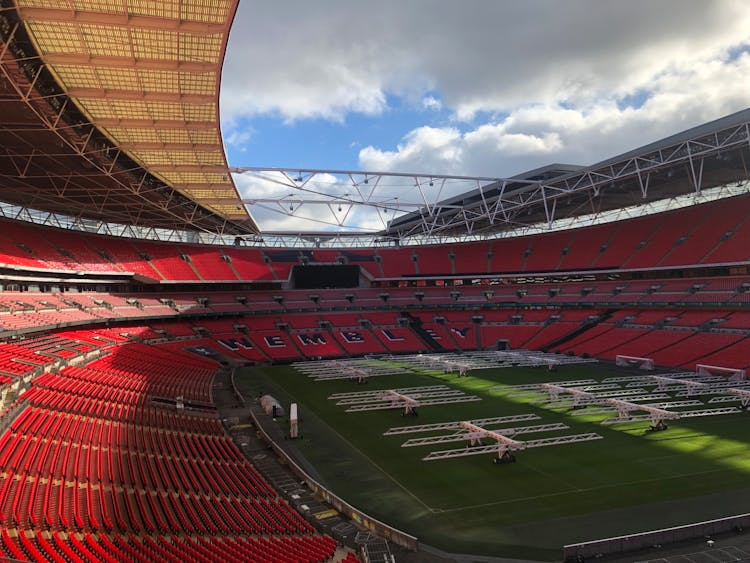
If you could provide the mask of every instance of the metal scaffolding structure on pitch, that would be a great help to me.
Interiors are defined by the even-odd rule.
[[[504,435],[510,437],[525,434],[563,430],[570,428],[566,424],[560,423],[551,423],[549,424],[543,424],[524,426],[517,426],[505,428],[491,429],[486,430]],[[459,433],[437,436],[412,438],[403,443],[400,447],[414,447],[437,444],[447,443],[467,440],[467,434],[463,432],[457,432]]]
[[[351,359],[303,362],[297,362],[291,365],[315,381],[323,381],[347,379],[354,380],[361,383],[372,377],[403,374],[408,373],[408,370],[402,367],[377,360],[357,358]]]
[[[603,415],[614,411],[618,413],[617,417],[603,420],[602,424],[608,425],[629,422],[651,421],[653,430],[660,430],[666,427],[664,421],[670,419],[699,417],[738,413],[750,407],[750,381],[737,381],[709,373],[705,370],[694,372],[676,372],[663,375],[643,375],[605,378],[601,384],[593,380],[585,380],[493,387],[492,391],[510,391],[510,396],[524,394],[532,396],[541,392],[547,395],[545,403],[554,408],[563,408],[569,406],[576,410],[588,407],[585,411],[571,415]],[[696,398],[714,395],[707,403],[740,402],[740,407],[706,408],[704,402]],[[742,370],[731,368],[719,368],[725,373],[739,374]],[[690,407],[704,407],[691,410],[670,411],[666,409],[684,409]],[[618,384],[625,384],[625,388],[609,388]],[[630,414],[641,410],[644,414]],[[655,388],[649,392],[646,387]]]
[[[335,400],[338,406],[347,406],[346,412],[358,412],[404,408],[404,414],[416,414],[415,410],[417,406],[426,406],[478,401],[482,398],[461,391],[452,389],[446,386],[426,386],[420,387],[348,393],[340,393],[329,396],[329,400]]]
[[[329,395],[328,399],[331,400],[339,401],[343,399],[354,398],[375,397],[382,395],[385,390],[373,390],[369,391],[364,391],[342,392]],[[401,393],[419,392],[440,391],[452,389],[445,385],[436,385],[434,386],[423,386],[403,388],[395,389]]]
[[[405,395],[392,390],[386,392],[382,398],[385,401],[390,401],[392,408],[404,407],[404,415],[412,415],[416,416],[417,413],[416,408],[421,404],[418,399],[419,395],[413,396]]]
[[[410,366],[417,369],[426,366],[431,366],[444,370],[451,371],[493,369],[515,367],[537,367],[541,366],[554,367],[558,366],[597,362],[598,360],[590,358],[582,358],[574,356],[564,356],[542,352],[519,349],[517,350],[489,351],[471,351],[459,353],[396,355],[379,356],[379,360]]]
[[[628,401],[634,401],[661,399],[668,399],[669,395],[648,393],[645,389],[640,388],[632,389],[617,389],[609,391],[594,392],[586,391],[576,388],[563,387],[557,384],[539,384],[539,390],[547,394],[548,398],[546,402],[551,403],[561,403],[561,395],[571,396],[573,400],[573,408],[579,408],[590,405],[597,404],[602,404],[611,398],[628,397]]]
[[[556,403],[560,401],[560,395],[569,395],[573,397],[574,408],[595,404],[597,401],[596,397],[593,393],[573,388],[568,388],[553,384],[542,384],[539,386],[540,390],[548,394],[548,402],[552,402]]]
[[[415,425],[398,427],[394,427],[390,429],[383,434],[385,436],[445,430],[454,430],[460,428],[460,421],[452,421],[454,422],[436,423],[421,425]],[[500,424],[507,424],[517,422],[524,422],[541,419],[537,414],[525,414],[504,416],[470,420],[469,422],[479,425]]]
[[[463,360],[448,358],[438,355],[419,355],[418,358],[422,364],[430,367],[440,369],[446,373],[451,373],[458,372],[459,376],[466,376],[468,371],[473,368],[473,363]]]
[[[687,387],[687,396],[690,397],[696,389],[702,390],[708,387],[708,384],[700,381],[694,381],[671,377],[659,376],[650,376],[651,379],[656,382],[658,391],[663,392],[671,388],[675,385],[679,385]]]
[[[387,357],[388,360],[409,366],[415,369],[422,369],[426,367],[438,369],[447,373],[463,370],[465,372],[472,370],[494,369],[510,366],[502,363],[498,363],[491,357],[482,352],[466,352],[462,353],[424,354],[391,356]]]
[[[645,403],[645,406],[653,407],[663,409],[703,406],[705,404],[698,400],[673,401],[665,400],[666,401],[651,403]],[[592,409],[591,408],[581,411],[571,413],[571,416],[586,416],[603,414],[608,414],[616,411],[615,407],[602,405]],[[662,394],[657,394],[654,396],[648,398],[657,398],[668,399],[670,395]],[[629,401],[633,401],[633,399],[629,397]]]
[[[538,391],[541,384],[537,383],[531,384],[505,385],[494,386],[490,390],[493,392],[508,392],[510,396],[514,396]],[[584,380],[546,382],[547,384],[556,385],[563,387],[572,387],[597,384],[598,382],[593,379],[583,379]]]
[[[409,394],[409,396],[422,398],[426,397],[431,399],[451,397],[460,397],[466,395],[463,391],[451,389],[444,390],[440,390],[421,392],[416,395]],[[373,401],[383,397],[383,393],[387,393],[382,391],[380,395],[363,397],[357,397],[345,398],[336,402],[337,406],[350,406],[373,403]]]
[[[615,408],[618,413],[618,420],[624,422],[629,422],[634,420],[630,413],[636,411],[643,411],[647,413],[646,415],[651,422],[651,429],[655,431],[667,429],[664,420],[672,420],[679,419],[681,415],[679,413],[663,409],[616,399],[607,399],[606,402]]]
[[[493,458],[493,462],[498,463],[505,461],[514,461],[514,459],[503,459],[504,455],[516,450],[567,444],[602,439],[601,435],[594,433],[575,434],[531,440],[520,442],[498,435],[504,439],[493,445],[482,445],[458,449],[435,451],[422,458],[425,461],[432,461],[485,454],[497,454]],[[480,430],[485,431],[480,427],[476,427]],[[489,435],[486,437],[495,438]]]
[[[708,408],[685,411],[680,411],[679,414],[680,419],[720,415],[741,413],[742,411],[736,407],[726,407],[722,408]],[[617,419],[613,419],[613,421],[604,421],[603,424],[614,424],[618,423]],[[638,417],[632,417],[628,422],[636,421]],[[643,419],[647,419],[644,416]]]
[[[714,382],[709,384],[704,388],[698,388],[692,391],[691,395],[694,396],[717,395],[724,395],[728,389],[746,389],[750,388],[750,382],[736,382],[725,380],[720,382]],[[688,396],[688,391],[678,391],[675,396],[682,397]]]
[[[639,375],[635,376],[629,376],[605,378],[603,382],[625,383],[627,387],[645,386],[654,385],[655,383],[652,375]],[[685,380],[703,380],[694,372],[674,372],[666,374],[667,377],[677,378]]]
[[[594,358],[583,358],[576,356],[566,356],[544,352],[521,349],[513,350],[499,350],[478,352],[473,354],[481,357],[490,358],[494,357],[495,361],[499,362],[508,366],[521,366],[538,367],[542,366],[553,367],[564,365],[591,363],[596,363],[599,361]]]
[[[750,405],[750,390],[746,389],[730,388],[725,391],[729,394],[735,397],[731,397],[736,400],[739,399],[741,406],[742,410],[747,410]],[[708,402],[714,402],[713,400]]]

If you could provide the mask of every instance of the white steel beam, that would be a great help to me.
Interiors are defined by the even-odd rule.
[[[431,424],[396,427],[392,428],[385,432],[384,435],[392,435],[413,433],[433,431],[459,429],[461,421],[452,421],[454,422],[436,423]],[[470,420],[469,422],[479,425],[501,424],[537,420],[541,417],[535,414],[521,414],[517,415]]]
[[[468,395],[464,396],[460,396],[443,398],[420,400],[420,406],[427,406],[447,404],[480,401],[481,398],[475,396]],[[390,403],[385,404],[377,403],[373,403],[369,405],[356,405],[348,408],[345,412],[359,412],[377,410],[387,410],[406,406],[402,402],[394,405]]]
[[[497,451],[497,445],[490,445],[478,447],[448,450],[433,452],[422,458],[425,461],[432,461],[492,453]],[[538,440],[528,441],[523,442],[525,447],[531,448],[567,444],[602,439],[601,435],[593,433],[584,433],[575,435],[563,436],[555,438],[546,438]]]
[[[497,429],[491,431],[506,436],[514,436],[522,434],[563,430],[570,427],[562,423],[547,424]],[[401,447],[412,447],[445,443],[460,441],[465,441],[469,439],[469,434],[463,432],[454,434],[428,437],[413,438],[408,440],[401,445]]]

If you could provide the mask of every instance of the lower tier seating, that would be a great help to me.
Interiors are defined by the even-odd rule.
[[[337,548],[335,539],[320,535],[273,489],[225,433],[210,403],[210,385],[217,366],[212,360],[182,351],[123,341],[111,342],[106,355],[85,365],[71,366],[35,377],[31,388],[15,400],[20,412],[0,438],[0,556],[33,561],[240,561],[321,562],[329,560]],[[196,409],[178,409],[177,398],[206,401]],[[74,330],[66,335],[75,339]]]

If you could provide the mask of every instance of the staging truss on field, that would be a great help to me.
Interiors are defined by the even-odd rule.
[[[573,416],[617,414],[615,418],[602,419],[602,424],[649,421],[653,430],[664,430],[666,420],[739,413],[750,408],[750,381],[737,379],[745,374],[741,369],[712,367],[698,366],[696,372],[679,372],[662,375],[622,376],[606,378],[600,383],[590,379],[584,380],[493,387],[493,391],[506,392],[510,396],[528,395],[545,397],[534,402],[557,408],[570,408]],[[706,404],[740,402],[739,407],[708,407]],[[699,397],[712,396],[705,404]],[[730,378],[711,373],[726,373]]]
[[[588,358],[582,358],[575,356],[567,356],[536,351],[519,349],[515,350],[491,351],[472,351],[459,353],[376,356],[379,360],[406,365],[417,370],[426,368],[442,371],[446,373],[458,373],[465,376],[468,371],[477,370],[518,367],[545,367],[552,369],[564,365],[594,363],[599,360]]]
[[[503,462],[516,461],[511,452],[525,449],[565,444],[599,439],[603,437],[594,433],[587,433],[547,437],[519,442],[515,437],[522,434],[543,433],[565,430],[570,427],[562,423],[504,426],[512,423],[539,420],[536,414],[523,414],[464,421],[457,421],[392,428],[385,432],[385,436],[453,430],[453,433],[422,437],[409,438],[400,447],[421,447],[456,442],[467,442],[464,448],[429,452],[422,460],[430,461],[492,453],[494,462]],[[496,443],[488,445],[483,443],[484,438]],[[499,425],[503,427],[494,428]]]
[[[454,420],[453,422],[435,423],[431,424],[394,427],[384,433],[385,436],[446,430],[456,430],[460,428],[460,422]],[[523,414],[470,420],[469,422],[479,425],[485,425],[508,424],[518,422],[527,422],[541,419],[538,415],[530,413],[528,414]]]
[[[328,396],[329,400],[335,401],[337,406],[346,406],[346,412],[359,412],[381,410],[387,410],[403,408],[405,414],[416,414],[416,407],[480,401],[482,398],[442,385],[369,391],[337,393]]]
[[[667,421],[686,418],[735,414],[750,408],[750,381],[744,380],[744,370],[698,365],[696,372],[676,372],[659,375],[633,375],[609,377],[599,381],[589,378],[584,379],[515,385],[496,385],[490,391],[506,393],[510,396],[528,396],[532,402],[554,408],[570,408],[570,415],[605,416],[600,422],[605,425],[650,421],[652,431],[665,430]],[[555,432],[569,429],[565,423],[536,423],[540,417],[535,414],[519,414],[478,419],[395,427],[385,432],[385,436],[424,433],[449,432],[409,438],[400,445],[406,448],[421,447],[465,441],[465,448],[431,451],[421,459],[428,461],[491,454],[495,463],[515,462],[514,451],[601,439],[596,432],[544,437],[531,440],[518,440],[520,435]],[[464,374],[470,370],[517,366],[550,366],[552,361],[571,364],[588,361],[577,358],[516,350],[453,354],[382,356],[353,360],[301,362],[294,366],[316,380],[349,379],[365,380],[372,375],[402,374],[427,368]],[[403,415],[417,415],[417,407],[479,401],[479,397],[442,385],[334,393],[328,397],[349,412],[403,409]],[[738,402],[740,406],[712,407],[708,404]],[[705,403],[699,397],[714,396]],[[637,364],[644,365],[639,357]]]
[[[569,429],[568,425],[561,423],[552,423],[524,426],[517,426],[502,428],[488,428],[483,425],[481,426],[489,431],[509,437],[525,434],[544,432],[548,432]],[[466,432],[461,431],[456,433],[438,436],[411,438],[404,442],[400,447],[414,447],[464,441],[468,439]],[[466,422],[460,423],[462,430],[466,430]],[[481,425],[474,425],[475,429]]]
[[[476,370],[516,367],[533,367],[546,366],[549,370],[562,365],[597,362],[595,359],[586,359],[573,356],[565,356],[519,349],[502,351],[477,351],[461,353],[399,355],[376,355],[363,358],[296,362],[291,365],[316,381],[324,381],[348,379],[362,383],[373,377],[403,374],[418,370],[435,370],[447,373],[456,373],[460,376],[467,375],[469,371]]]
[[[459,376],[466,376],[468,371],[471,369],[477,369],[476,364],[465,359],[457,359],[447,358],[441,355],[419,355],[418,359],[421,365],[433,369],[443,370],[446,373],[452,373],[457,372]]]
[[[315,381],[326,381],[346,379],[362,383],[372,377],[409,373],[408,369],[392,363],[365,358],[297,362],[291,365]]]

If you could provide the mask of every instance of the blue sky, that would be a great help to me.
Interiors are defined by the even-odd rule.
[[[406,132],[424,125],[441,127],[451,123],[451,112],[433,104],[426,106],[422,104],[415,104],[396,96],[389,96],[387,100],[387,108],[377,116],[354,112],[335,120],[318,117],[289,121],[274,112],[244,119],[232,129],[242,129],[249,132],[249,138],[238,144],[227,143],[227,152],[230,163],[239,165],[300,168],[360,170],[358,155],[360,149],[369,145],[384,147],[397,146]],[[427,98],[438,100],[428,94]],[[462,124],[466,129],[471,124]]]
[[[744,0],[630,0],[509,1],[389,0],[373,3],[332,0],[242,1],[232,27],[222,81],[222,126],[230,165],[390,171],[505,177],[552,162],[589,164],[747,107],[750,96],[750,13]],[[275,194],[274,188],[236,178],[242,195]],[[267,212],[252,210],[260,221],[270,217]],[[287,228],[297,224],[289,218],[282,219]]]

